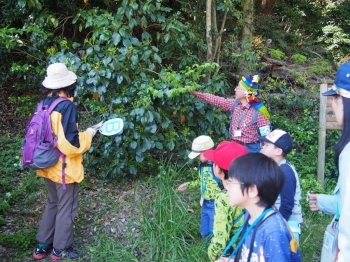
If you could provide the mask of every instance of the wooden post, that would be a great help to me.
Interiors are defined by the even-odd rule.
[[[323,187],[324,183],[324,178],[325,156],[326,132],[328,130],[341,130],[342,126],[338,124],[332,106],[332,102],[333,96],[325,96],[321,95],[324,92],[328,90],[328,86],[332,86],[334,84],[333,81],[327,81],[320,85],[320,105],[319,122],[319,129],[318,152],[318,163],[317,178]]]
[[[328,84],[323,82],[320,86],[320,104],[319,121],[319,129],[318,150],[318,165],[317,178],[320,182],[323,187],[324,183],[324,176],[325,156],[326,133],[326,121],[327,101],[327,97],[322,95],[321,94],[322,93],[328,90]]]

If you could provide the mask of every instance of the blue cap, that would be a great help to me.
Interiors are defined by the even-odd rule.
[[[346,62],[339,67],[337,71],[334,83],[335,84],[335,88],[333,88],[327,91],[322,93],[322,95],[328,96],[335,95],[339,95],[347,97],[346,93],[350,92],[350,62]]]

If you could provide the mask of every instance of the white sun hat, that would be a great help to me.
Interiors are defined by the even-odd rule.
[[[190,152],[188,156],[190,159],[194,159],[195,158],[203,152],[214,147],[214,143],[212,139],[208,136],[202,135],[193,140],[192,147],[192,152]]]
[[[56,63],[49,65],[47,69],[47,75],[42,83],[43,86],[49,89],[58,89],[66,87],[71,85],[76,82],[77,77],[75,73],[71,71],[69,71],[65,65],[66,64],[60,63]]]

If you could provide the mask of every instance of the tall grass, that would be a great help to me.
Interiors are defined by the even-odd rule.
[[[147,194],[141,194],[140,200],[133,203],[138,206],[141,215],[140,222],[140,235],[137,237],[130,235],[126,243],[121,244],[105,236],[102,236],[96,240],[96,246],[88,248],[93,261],[162,261],[166,262],[175,261],[209,261],[205,251],[205,243],[200,239],[199,232],[199,212],[188,211],[186,204],[180,197],[174,188],[174,181],[179,177],[183,176],[184,169],[179,169],[169,162],[166,162],[159,167],[159,175],[149,178],[145,181],[139,181],[139,183],[146,183],[152,190],[147,192]],[[136,187],[135,191],[141,190],[142,187]]]
[[[140,201],[135,202],[139,209],[141,214],[140,223],[140,230],[141,234],[137,237],[131,236],[127,239],[127,243],[122,244],[105,236],[101,236],[96,240],[98,252],[91,252],[93,261],[142,261],[146,262],[155,261],[159,262],[182,261],[209,261],[206,252],[205,243],[200,239],[199,232],[199,220],[200,208],[198,202],[198,192],[196,191],[189,195],[189,193],[177,192],[174,188],[186,179],[184,174],[189,174],[191,171],[189,167],[179,168],[169,162],[161,162],[157,176],[150,177],[145,181],[139,181],[138,183],[146,183],[148,188],[154,189],[142,195]],[[319,185],[316,180],[312,181],[309,179],[306,183],[302,183],[302,188],[304,185],[302,205],[303,207],[304,221],[300,241],[302,256],[304,262],[318,262],[320,257],[323,235],[327,224],[331,220],[330,216],[315,212],[310,212],[306,198],[307,191],[312,187],[319,192],[320,190],[324,191]],[[143,187],[136,187],[135,191],[142,190]],[[188,211],[192,205],[194,212]]]

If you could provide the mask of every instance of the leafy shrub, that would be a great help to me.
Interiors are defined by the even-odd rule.
[[[36,103],[38,102],[40,98],[39,95],[35,94],[28,96],[14,97],[10,97],[8,98],[10,103],[15,105],[15,109],[13,113],[17,116],[24,117],[33,115],[32,114],[36,107]]]
[[[5,194],[13,189],[13,185],[18,179],[20,172],[20,151],[22,140],[18,135],[12,138],[5,136],[0,136],[0,143],[2,150],[0,150],[0,158],[3,164],[2,171],[0,174],[1,179],[0,180],[0,193]]]
[[[327,60],[316,58],[318,59],[315,59],[311,60],[311,65],[307,67],[308,72],[318,75],[321,75],[327,73],[334,72],[334,71],[329,62],[325,61]]]
[[[0,233],[0,245],[6,247],[16,247],[17,252],[17,256],[18,255],[22,252],[30,250],[36,243],[35,236],[37,232],[36,228],[32,228],[28,230],[21,230],[12,234],[8,234]]]
[[[286,58],[285,52],[284,54],[281,50],[275,49],[268,49],[268,54],[273,58],[281,60]]]
[[[307,61],[307,57],[303,55],[299,54],[295,54],[293,55],[292,55],[291,59],[294,63],[303,64]]]

